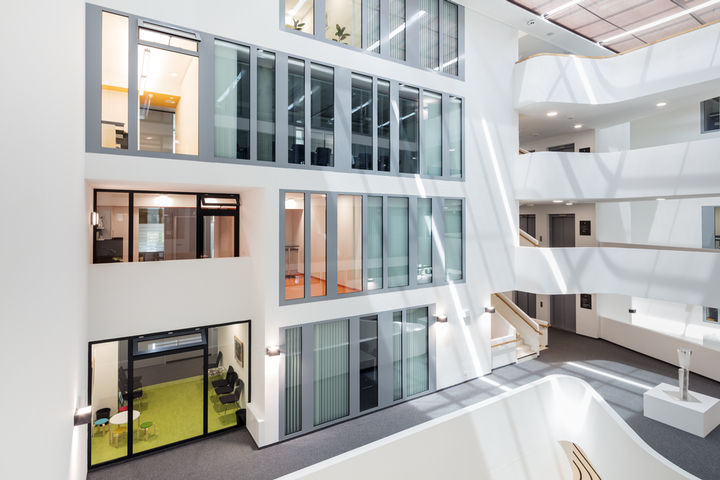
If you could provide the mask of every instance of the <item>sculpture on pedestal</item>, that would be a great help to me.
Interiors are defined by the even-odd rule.
[[[685,348],[677,348],[678,360],[680,367],[678,370],[679,388],[679,393],[680,399],[686,401],[688,400],[689,383],[689,369],[692,352],[692,350]]]

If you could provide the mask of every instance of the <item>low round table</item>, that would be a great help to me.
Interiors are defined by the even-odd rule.
[[[124,424],[128,422],[128,412],[124,411],[115,414],[110,418],[109,422],[114,425],[119,425]],[[136,410],[133,410],[133,421],[137,420],[140,416],[140,412]]]
[[[212,368],[208,369],[208,376],[211,377],[223,376],[225,373],[225,368],[221,366],[220,367]]]

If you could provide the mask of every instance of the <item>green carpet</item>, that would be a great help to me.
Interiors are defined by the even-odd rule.
[[[196,376],[183,379],[143,387],[143,397],[134,401],[134,409],[140,412],[140,416],[134,423],[132,430],[133,434],[133,452],[136,453],[166,445],[203,434],[203,376]],[[106,429],[95,429],[95,434],[91,441],[91,465],[127,456],[127,434],[121,435],[116,446]],[[208,433],[235,425],[236,421],[234,405],[225,412],[211,385],[212,381],[220,377],[210,378],[208,385]],[[139,425],[146,422],[153,422],[156,431],[151,426],[147,440],[144,431],[137,432]],[[112,426],[113,431],[118,426]]]

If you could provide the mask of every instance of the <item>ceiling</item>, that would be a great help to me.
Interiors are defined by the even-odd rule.
[[[708,0],[580,0],[576,2],[565,0],[508,0],[508,2],[518,5],[537,15],[542,16],[560,7],[564,8],[549,16],[548,20],[594,42],[599,42],[605,47],[617,52],[623,52],[720,19],[720,2],[712,2]],[[672,19],[634,33],[624,33],[668,18]]]

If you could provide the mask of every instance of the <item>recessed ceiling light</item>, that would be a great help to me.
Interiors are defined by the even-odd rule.
[[[566,202],[565,205],[568,206],[572,206],[573,204],[573,202]]]
[[[550,111],[545,114],[549,117],[554,117],[558,115],[558,112],[556,111]]]
[[[574,127],[575,129],[579,129],[583,127],[583,125],[581,124],[578,124],[574,125]]]
[[[664,107],[668,104],[665,102],[660,102],[656,104],[656,107],[662,108],[660,107]]]
[[[151,140],[154,138],[150,136],[148,136],[147,138],[146,136],[146,140]]]
[[[173,77],[177,77],[178,75],[178,74],[174,72],[169,74],[171,75],[169,76]]]
[[[559,204],[559,203],[563,203],[565,201],[561,200],[553,200],[552,203]]]
[[[658,201],[663,201],[667,199],[660,197],[655,199]]]

